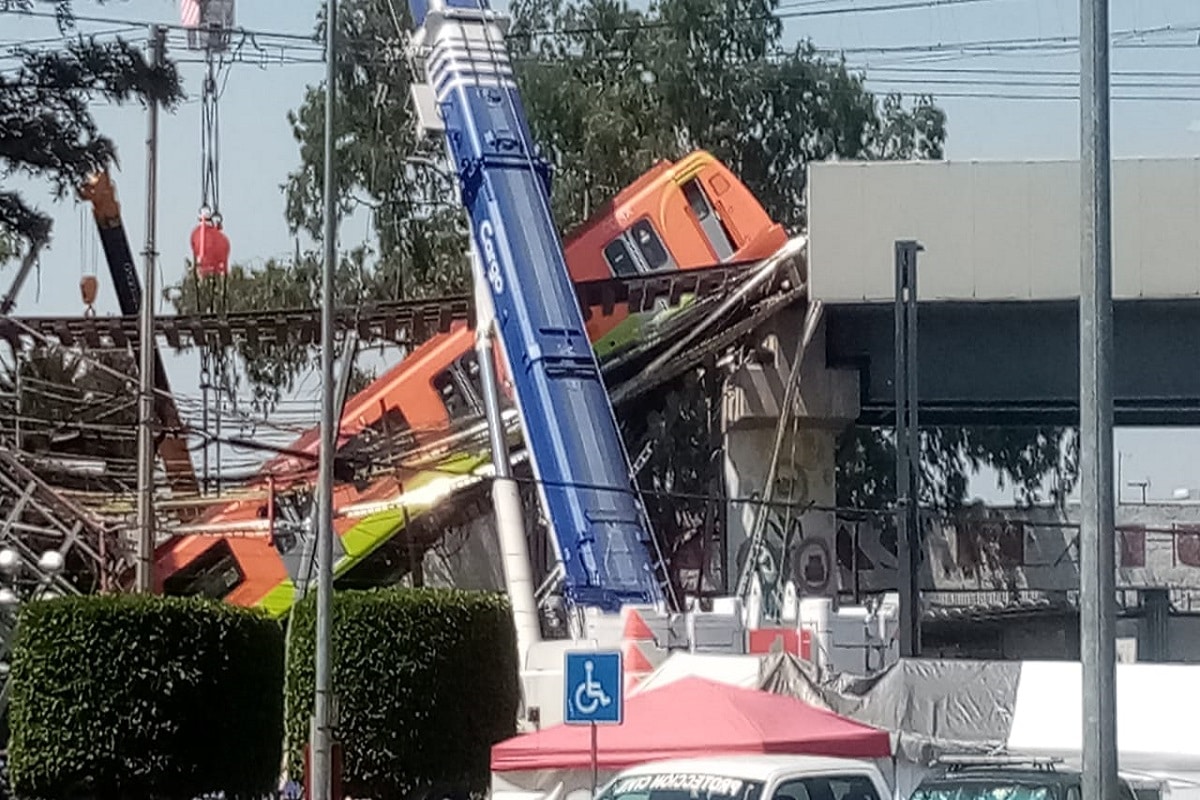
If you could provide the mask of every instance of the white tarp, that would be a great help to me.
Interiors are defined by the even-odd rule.
[[[1116,677],[1118,746],[1122,770],[1160,772],[1200,772],[1200,687],[1200,665],[1136,663],[1118,664]],[[1025,661],[1022,666],[1014,715],[1007,744],[1008,751],[1026,754],[1044,754],[1077,761],[1082,745],[1082,706],[1081,665],[1077,662],[1045,662]]]
[[[758,688],[761,656],[754,655],[706,654],[679,652],[672,654],[653,672],[637,684],[630,695],[664,686],[684,678],[696,677],[745,688]]]
[[[557,791],[557,798],[566,798],[568,794],[585,790],[590,793],[592,774],[590,769],[562,769],[496,772],[491,772],[491,793],[494,800],[524,800],[517,795],[534,793],[543,794]],[[597,775],[597,786],[602,787],[618,774],[618,770],[608,770],[600,769]]]

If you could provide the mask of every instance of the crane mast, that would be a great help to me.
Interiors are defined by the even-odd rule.
[[[77,190],[80,198],[90,203],[105,257],[114,285],[121,313],[127,317],[140,313],[143,291],[125,229],[113,182],[107,171],[100,171]],[[155,413],[164,429],[157,445],[158,454],[162,457],[170,485],[174,491],[186,494],[198,493],[199,486],[189,451],[183,423],[175,403],[159,349],[154,344],[154,384],[157,391],[153,399]],[[196,508],[181,509],[180,518],[190,519],[197,513]]]
[[[497,332],[514,389],[527,449],[563,573],[563,595],[570,606],[615,612],[625,605],[663,605],[664,595],[654,557],[653,535],[630,471],[630,465],[568,271],[550,208],[548,165],[536,155],[504,40],[508,19],[481,0],[409,0],[416,31],[410,52],[419,78],[413,94],[424,132],[442,132],[455,169],[487,289],[492,298]]]

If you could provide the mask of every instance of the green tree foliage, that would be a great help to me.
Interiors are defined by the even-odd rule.
[[[133,595],[113,595],[36,601],[21,608],[14,645],[10,689],[9,775],[17,796],[28,798],[92,797],[98,800],[139,797],[187,800],[217,791],[232,797],[263,797],[275,786],[282,754],[283,722],[283,635],[279,625],[256,612],[213,601]]]
[[[720,394],[716,387],[705,382],[709,375],[702,371],[686,373],[671,390],[645,400],[640,415],[626,414],[622,427],[627,449],[634,459],[648,443],[654,447],[638,479],[647,513],[670,562],[677,564],[685,549],[700,545],[692,539],[711,531],[719,518],[720,508],[710,498],[721,498],[723,477],[718,460],[720,443]],[[678,591],[699,591],[701,586],[684,587],[676,574]]]
[[[555,210],[563,227],[579,222],[659,158],[679,156],[695,148],[706,148],[730,167],[749,186],[775,219],[795,230],[803,226],[805,170],[808,161],[830,158],[940,158],[945,134],[943,113],[926,97],[907,108],[894,96],[880,103],[841,62],[820,58],[805,41],[786,49],[772,0],[657,0],[644,13],[615,0],[526,0],[513,4],[514,25],[509,39],[535,135],[556,167]]]
[[[938,428],[921,430],[922,502],[941,508],[956,508],[967,498],[967,482],[970,475],[984,467],[997,471],[1001,488],[1013,488],[1017,502],[1028,503],[1064,499],[1078,479],[1078,433],[1076,429],[1049,427],[1027,428],[978,427],[974,428]],[[881,508],[895,500],[895,450],[889,431],[853,426],[838,439],[837,493],[839,506],[858,508]]]
[[[183,96],[177,71],[171,65],[153,69],[140,49],[120,39],[103,42],[80,36],[55,49],[11,48],[19,63],[15,71],[0,73],[0,176],[25,175],[48,181],[59,197],[75,190],[92,172],[107,167],[116,155],[114,143],[100,133],[88,105],[96,100],[117,103],[152,97],[172,108]],[[0,237],[42,238],[50,236],[51,218],[29,205],[16,191],[0,190]],[[57,11],[59,30],[67,37],[73,28],[69,0],[0,0],[0,9],[28,9],[38,6]]]
[[[339,702],[338,739],[344,747],[345,790],[352,797],[401,797],[426,788],[485,790],[489,780],[490,746],[514,734],[519,695],[515,634],[507,599],[503,595],[440,589],[392,589],[375,591],[344,591],[335,596],[333,615],[333,683]],[[294,609],[289,636],[287,690],[287,735],[290,773],[300,774],[313,703],[315,604],[311,595]]]
[[[338,14],[351,55],[343,60],[338,76],[337,151],[340,209],[343,214],[360,207],[369,213],[378,242],[378,254],[363,288],[369,298],[396,299],[434,296],[467,289],[466,232],[450,175],[440,165],[442,149],[441,141],[416,141],[416,123],[409,92],[409,66],[402,49],[408,26],[407,5],[389,0],[350,0]],[[293,230],[304,230],[314,237],[321,237],[324,157],[324,87],[310,88],[300,109],[288,116],[300,149],[301,167],[288,177],[286,217]]]
[[[186,266],[183,280],[168,291],[168,298],[179,313],[227,313],[319,307],[321,297],[321,254],[313,252],[299,253],[289,261],[269,259],[262,268],[251,271],[238,264],[231,265],[227,275],[220,278],[199,278],[190,264]],[[252,392],[256,406],[264,412],[273,408],[283,394],[294,390],[296,378],[319,363],[319,353],[301,341],[301,331],[293,329],[285,339],[251,343],[243,339],[236,346],[245,374],[229,376],[236,381],[245,380]],[[368,250],[357,247],[342,256],[335,274],[335,302],[342,306],[357,306],[373,296],[367,281],[371,272],[367,265]],[[359,374],[356,385],[364,385],[365,374]]]

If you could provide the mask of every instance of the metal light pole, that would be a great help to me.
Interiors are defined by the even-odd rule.
[[[1109,46],[1109,0],[1080,0],[1081,90],[1081,206],[1080,389],[1081,493],[1081,644],[1083,707],[1083,796],[1100,800],[1118,800],[1115,688],[1115,567],[1112,364],[1113,359]]]
[[[326,92],[325,96],[323,230],[324,255],[322,289],[321,354],[322,388],[319,462],[317,532],[317,587],[315,693],[312,745],[311,800],[332,800],[332,662],[333,528],[333,462],[335,454],[337,419],[335,403],[334,356],[334,284],[337,253],[337,215],[334,177],[337,40],[337,0],[327,0],[326,29]]]
[[[154,489],[155,448],[153,434],[155,374],[154,319],[157,197],[158,103],[151,98],[148,106],[146,217],[143,282],[140,311],[139,412],[137,480],[138,490],[137,514],[138,540],[135,582],[137,591],[147,593],[153,590],[153,558],[155,546]],[[152,67],[161,67],[165,56],[166,27],[153,24],[150,28],[150,54]]]
[[[532,646],[541,640],[541,630],[519,486],[513,475],[502,410],[493,347],[496,336],[492,298],[486,288],[483,267],[477,251],[472,246],[471,254],[476,300],[476,355],[490,440],[494,473],[492,497],[503,572],[512,608],[520,670],[525,670],[527,656]]]
[[[895,286],[895,414],[896,466],[898,577],[900,608],[899,651],[903,658],[919,657],[921,649],[921,617],[920,570],[923,541],[920,513],[920,474],[921,456],[918,411],[918,392],[917,321],[918,307],[917,266],[918,254],[925,248],[915,240],[897,240],[894,244]]]

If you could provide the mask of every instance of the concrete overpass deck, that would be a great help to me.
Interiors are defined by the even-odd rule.
[[[921,425],[1072,425],[1078,422],[1079,368],[1078,307],[1073,301],[963,303],[942,301],[920,305],[918,320],[918,390]],[[1200,302],[1193,300],[1118,300],[1114,310],[1114,410],[1116,424],[1124,426],[1200,426]],[[892,307],[886,303],[834,304],[826,307],[826,364],[833,368],[858,369],[862,424],[891,425],[894,413],[894,323]]]
[[[1078,417],[1079,169],[1076,161],[1024,162],[837,162],[811,165],[808,179],[810,296],[826,304],[826,362],[829,367],[858,369],[863,423],[890,424],[894,413],[894,241],[913,238],[925,247],[918,261],[918,379],[921,424],[1073,424]],[[1200,178],[1200,159],[1133,159],[1113,162],[1115,412],[1118,425],[1200,425]]]

